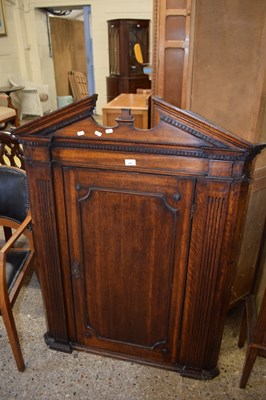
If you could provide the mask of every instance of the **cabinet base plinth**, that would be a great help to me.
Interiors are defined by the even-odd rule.
[[[73,349],[70,343],[68,342],[60,342],[55,340],[54,338],[50,337],[48,333],[45,333],[44,335],[44,339],[46,344],[50,349],[60,351],[66,353],[72,353]]]
[[[219,375],[219,369],[216,367],[210,370],[191,368],[186,366],[166,364],[146,359],[141,359],[133,356],[129,356],[122,353],[112,352],[100,349],[93,348],[82,345],[75,343],[67,343],[69,344],[54,341],[54,339],[50,338],[48,334],[44,335],[46,343],[50,349],[67,353],[71,353],[73,350],[85,352],[101,356],[113,358],[129,362],[133,362],[139,364],[146,365],[171,371],[173,371],[180,374],[180,376],[203,381],[210,380],[214,378]]]
[[[180,369],[180,375],[183,377],[191,378],[193,379],[206,381],[204,380],[210,380],[214,378],[220,374],[219,369],[216,367],[210,370],[200,369],[195,369],[188,367],[185,366]]]

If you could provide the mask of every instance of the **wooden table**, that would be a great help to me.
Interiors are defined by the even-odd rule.
[[[131,108],[131,113],[134,117],[134,127],[141,129],[149,129],[149,106],[150,94],[143,94],[123,93],[118,96],[103,107],[102,112],[103,121],[103,125],[108,126],[113,126],[117,125],[116,118],[120,116],[123,108]]]

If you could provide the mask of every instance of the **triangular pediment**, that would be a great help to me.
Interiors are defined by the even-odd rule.
[[[160,121],[163,121],[178,128],[185,133],[188,141],[193,140],[190,138],[197,138],[202,145],[227,149],[248,149],[252,144],[227,131],[221,127],[190,111],[183,110],[171,105],[158,97],[154,97],[155,108],[160,115]]]

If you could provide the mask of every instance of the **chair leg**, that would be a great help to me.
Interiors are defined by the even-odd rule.
[[[240,332],[238,342],[238,347],[243,347],[246,339],[247,337],[247,315],[246,308],[245,306],[244,313],[242,320]]]
[[[16,111],[16,115],[14,125],[15,123],[15,127],[18,127],[20,124],[17,109]]]
[[[250,346],[248,346],[248,351],[247,349],[246,357],[244,365],[240,382],[240,388],[245,388],[249,377],[251,372],[258,353],[258,350],[253,348]]]
[[[9,304],[5,305],[1,307],[3,308],[1,310],[3,321],[5,325],[7,333],[10,343],[11,347],[17,366],[18,370],[22,372],[25,370],[25,366],[22,354],[18,336],[16,327],[13,315],[12,310]]]

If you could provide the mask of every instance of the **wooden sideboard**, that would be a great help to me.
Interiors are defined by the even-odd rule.
[[[230,292],[250,177],[252,160],[263,146],[255,146],[188,112],[183,111],[157,98],[153,102],[160,115],[160,123],[151,130],[141,131],[134,128],[129,114],[125,112],[111,133],[92,119],[96,95],[74,103],[55,112],[17,128],[15,132],[24,147],[26,171],[28,175],[35,245],[39,267],[39,275],[47,316],[47,328],[46,341],[50,348],[70,352],[74,348],[157,366],[177,371],[184,376],[200,379],[211,379],[219,373],[217,365]]]

